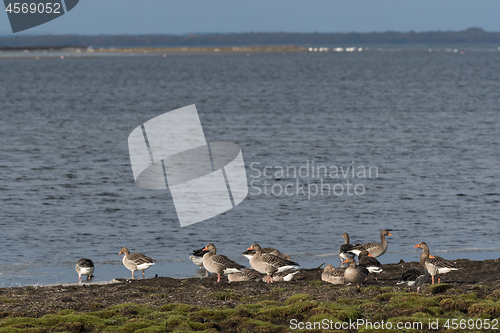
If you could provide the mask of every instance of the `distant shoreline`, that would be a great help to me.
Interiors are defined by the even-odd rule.
[[[27,35],[18,35],[0,36],[0,48],[5,47],[29,48],[34,47],[54,47],[68,45],[84,45],[91,46],[95,49],[115,47],[120,48],[182,48],[186,47],[197,48],[246,47],[257,47],[272,46],[277,47],[289,45],[313,46],[344,46],[378,44],[393,44],[397,45],[408,44],[500,44],[500,32],[487,32],[480,28],[471,28],[461,31],[399,32],[394,31],[361,33],[354,32],[348,33],[294,33],[272,32],[215,34],[161,35],[38,35],[31,36]]]

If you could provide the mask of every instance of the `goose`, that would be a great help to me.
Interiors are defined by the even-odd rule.
[[[87,276],[87,279],[90,280],[94,271],[94,264],[92,260],[84,258],[82,258],[76,263],[75,267],[77,274],[78,272],[79,280],[81,280],[81,275]]]
[[[341,259],[346,259],[349,257],[353,257],[354,255],[354,253],[348,252],[354,248],[354,245],[350,244],[350,240],[349,235],[347,232],[342,235],[342,236],[344,239],[345,243],[340,247],[339,251],[339,255]]]
[[[236,263],[225,256],[216,254],[216,248],[214,244],[210,243],[202,251],[209,251],[203,255],[203,265],[208,272],[218,275],[218,279],[216,283],[219,283],[221,275],[240,272],[242,268],[246,267],[237,263]]]
[[[431,256],[429,252],[429,247],[425,242],[421,242],[413,247],[418,248],[423,249],[423,251],[420,257],[420,266],[427,269],[432,278],[432,284],[435,284],[434,277],[436,275],[438,275],[438,283],[440,283],[440,275],[448,273],[452,271],[459,270],[451,262],[444,259],[438,256]]]
[[[262,275],[262,274],[252,269],[243,269],[239,272],[228,274],[228,278],[229,282],[238,282],[254,280],[259,280]]]
[[[278,250],[274,248],[270,247],[265,247],[267,248],[262,248],[261,250],[263,254],[269,254],[285,259],[290,260],[290,256],[288,254],[284,254],[282,253]],[[253,250],[248,250],[241,254],[245,257],[250,260],[255,254],[255,251]]]
[[[286,282],[290,281],[294,278],[296,274],[300,273],[301,272],[297,270],[295,271],[289,271],[277,273],[274,273],[271,277],[274,283],[275,282]],[[267,276],[263,276],[262,279],[263,282],[267,282]]]
[[[123,265],[132,272],[132,278],[134,278],[134,271],[142,271],[145,278],[145,270],[149,268],[150,266],[154,265],[154,261],[152,258],[148,257],[141,253],[133,253],[131,254],[127,247],[122,247],[119,254],[124,254],[122,261]]]
[[[366,267],[360,265],[356,265],[356,262],[354,258],[349,258],[343,263],[347,263],[350,265],[346,269],[344,273],[344,277],[346,282],[357,285],[359,287],[360,284],[365,281],[369,272],[366,268]]]
[[[323,272],[321,276],[322,281],[324,281],[330,283],[334,285],[343,285],[345,282],[344,273],[345,275],[345,269],[335,269],[331,264],[327,264],[329,265],[326,265]]]
[[[392,236],[392,234],[387,230],[385,229],[381,231],[380,235],[381,243],[368,243],[354,246],[349,252],[353,253],[359,256],[359,253],[363,250],[367,250],[374,258],[378,257],[382,255],[386,252],[388,246],[387,241],[384,236]]]
[[[405,284],[409,287],[416,287],[418,293],[423,285],[427,280],[429,273],[427,269],[423,268],[413,268],[404,272],[400,277],[396,284],[399,285]]]
[[[365,266],[370,273],[374,273],[375,275],[375,280],[378,281],[377,276],[377,274],[383,272],[382,266],[380,262],[370,254],[369,254],[367,250],[364,250],[359,253],[358,258],[358,265],[360,265]]]
[[[200,267],[200,270],[204,269],[203,268],[203,255],[208,252],[208,251],[202,249],[194,250],[193,251],[190,255],[189,257],[194,264]]]
[[[267,274],[267,283],[273,282],[272,274],[279,273],[287,271],[298,267],[300,265],[298,263],[269,254],[263,253],[261,248],[259,244],[254,244],[246,250],[255,250],[255,254],[250,260],[250,265],[257,271],[263,274]]]

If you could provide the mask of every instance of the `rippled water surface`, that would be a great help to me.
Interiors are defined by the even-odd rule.
[[[380,229],[389,228],[394,236],[389,238],[389,253],[379,259],[383,262],[415,258],[420,253],[412,246],[425,240],[433,252],[449,258],[498,258],[500,254],[499,238],[500,194],[500,52],[412,52],[187,54],[128,56],[0,59],[0,286],[70,282],[75,280],[74,263],[83,256],[96,261],[96,280],[130,276],[117,255],[123,245],[159,260],[145,275],[194,276],[198,268],[185,259],[190,251],[213,241],[221,252],[245,264],[249,263],[238,254],[255,242],[291,253],[304,267],[339,260],[333,255],[342,242],[341,233],[349,231],[353,242],[378,241]],[[128,157],[127,136],[135,127],[162,113],[196,103],[207,141],[236,142],[242,149],[249,183],[255,181],[246,200],[234,209],[202,223],[180,228],[169,191],[145,190],[135,186]],[[364,195],[306,195],[323,180],[308,173],[307,177],[274,174],[279,168],[312,166],[319,167],[376,167],[376,177],[324,178],[324,183],[341,186],[363,184]],[[289,184],[304,188],[306,194],[256,195],[264,189],[264,180],[277,191]],[[267,179],[261,174],[267,165]]]

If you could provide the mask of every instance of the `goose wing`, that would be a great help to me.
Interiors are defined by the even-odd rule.
[[[93,268],[94,266],[94,264],[92,260],[84,258],[81,258],[77,263],[78,266],[82,268]]]
[[[437,256],[432,257],[434,258],[430,258],[430,257],[425,261],[432,265],[438,269],[444,269],[457,270],[457,268],[454,264],[449,261],[444,259],[444,258]]]
[[[273,267],[278,268],[289,266],[299,266],[299,264],[295,262],[285,259],[269,254],[262,254],[260,258],[262,262]]]
[[[222,255],[212,255],[211,258],[212,262],[216,264],[222,268],[224,270],[230,269],[234,269],[238,270],[244,268],[245,266],[239,264],[233,261],[226,256]]]
[[[153,264],[154,260],[151,258],[141,253],[133,253],[129,255],[128,260],[138,266],[144,264]]]

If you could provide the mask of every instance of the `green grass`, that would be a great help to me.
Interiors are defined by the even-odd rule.
[[[449,319],[492,319],[500,317],[500,294],[498,290],[481,298],[476,292],[458,295],[451,293],[440,293],[429,296],[406,292],[386,292],[367,299],[340,298],[332,302],[321,301],[308,294],[296,294],[284,300],[250,300],[233,308],[216,307],[212,308],[186,304],[170,303],[157,307],[129,303],[107,307],[94,305],[86,312],[71,310],[64,310],[38,318],[26,317],[19,313],[0,313],[0,332],[36,332],[40,333],[59,332],[79,333],[84,332],[139,332],[143,333],[166,332],[203,332],[207,333],[220,331],[233,332],[289,332],[291,318],[304,322],[321,322],[325,320],[332,323],[363,319],[374,322],[385,320],[395,324],[399,322],[422,322],[424,326],[431,320],[439,319],[441,327]],[[208,298],[221,299],[238,299],[239,295],[230,289],[223,292],[208,294]],[[375,332],[376,330],[361,328],[359,332]],[[419,332],[409,329],[404,332]],[[2,302],[11,300],[2,298]]]

